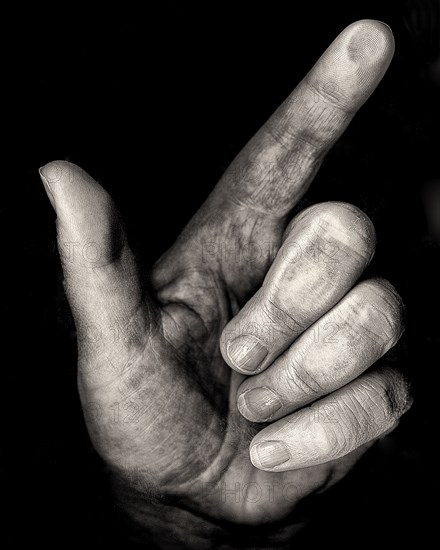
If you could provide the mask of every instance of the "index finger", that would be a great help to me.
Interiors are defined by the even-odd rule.
[[[373,92],[387,70],[394,52],[394,42],[392,33],[388,26],[376,20],[363,20],[351,24],[335,39],[306,76],[238,155],[216,189],[216,193],[227,198],[232,205],[238,205],[279,217],[285,216],[305,192],[326,153],[342,134],[355,114]]]
[[[388,26],[376,20],[361,20],[347,27],[332,43],[299,85],[248,143],[232,163],[213,191],[170,250],[161,259],[158,265],[161,273],[170,273],[174,276],[188,264],[208,264],[210,273],[218,275],[241,304],[261,283],[274,256],[280,246],[289,213],[308,188],[326,153],[339,138],[355,114],[376,88],[390,64],[394,50],[393,35]]]

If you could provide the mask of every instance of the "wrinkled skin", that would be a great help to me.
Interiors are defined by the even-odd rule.
[[[402,331],[400,299],[390,284],[379,280],[356,283],[374,254],[375,238],[371,221],[354,206],[328,202],[305,210],[289,224],[289,213],[307,189],[325,155],[385,74],[393,53],[393,34],[379,22],[365,20],[349,26],[332,44],[305,79],[243,150],[171,249],[153,266],[150,282],[141,276],[127,241],[117,209],[106,191],[81,169],[64,161],[51,162],[39,171],[57,215],[58,242],[64,270],[66,290],[78,330],[80,395],[90,436],[98,453],[116,474],[127,494],[136,496],[127,500],[126,509],[141,525],[148,502],[166,502],[173,508],[247,526],[283,520],[305,496],[329,486],[345,475],[374,440],[391,430],[410,404],[405,378],[392,368],[371,366],[398,340]],[[254,358],[254,370],[246,371],[230,357],[233,336],[255,334],[270,352]],[[278,465],[267,465],[260,442],[281,440],[290,457]],[[248,407],[242,393],[261,386],[271,389],[275,400]],[[321,332],[332,322],[338,335],[317,336],[322,318]]]

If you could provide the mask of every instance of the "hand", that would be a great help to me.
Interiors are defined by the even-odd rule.
[[[402,331],[402,304],[392,285],[380,279],[357,282],[374,254],[375,230],[365,214],[347,203],[325,203],[312,206],[289,221],[289,214],[307,189],[325,155],[382,78],[393,56],[393,37],[386,25],[366,19],[350,26],[340,34],[301,83],[246,146],[176,242],[154,265],[149,282],[141,276],[116,208],[106,191],[81,169],[63,161],[51,162],[39,171],[57,215],[57,232],[67,294],[77,326],[79,358],[79,390],[88,429],[95,448],[114,474],[123,508],[141,528],[155,530],[162,518],[153,516],[160,506],[180,545],[187,544],[198,521],[214,526],[210,531],[234,524],[251,526],[278,522],[289,515],[300,500],[340,479],[376,439],[393,428],[411,403],[406,382],[401,374],[388,365],[371,366],[398,341]],[[204,548],[204,540],[190,543]]]

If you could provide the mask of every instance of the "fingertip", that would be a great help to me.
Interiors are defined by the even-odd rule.
[[[72,211],[76,211],[89,212],[93,219],[93,210],[99,207],[108,210],[111,201],[106,191],[84,170],[75,164],[64,160],[56,160],[48,163],[39,169],[40,176],[52,205],[56,206],[58,218],[61,216],[69,218]]]
[[[250,458],[253,465],[258,469],[271,471],[274,470],[287,470],[292,469],[291,464],[291,453],[286,443],[279,440],[263,440],[263,441],[252,443],[250,449]]]
[[[262,466],[258,456],[257,449],[257,445],[253,443],[251,443],[249,450],[250,459],[253,466],[259,469],[264,469]]]
[[[44,169],[46,167],[40,167],[38,171],[45,190],[50,202],[51,202],[53,208],[55,208],[55,204],[54,197],[50,184],[46,176]]]
[[[349,117],[353,116],[373,92],[385,74],[391,62],[394,52],[394,39],[390,28],[379,20],[365,19],[353,23],[344,29],[324,53],[304,80],[307,87],[313,91],[311,98],[315,109],[318,102],[326,110],[329,106],[337,107],[337,111],[345,112]]]
[[[387,67],[391,60],[394,53],[395,45],[394,37],[391,28],[385,23],[378,20],[368,19],[364,19],[355,22],[350,25],[344,30],[342,34],[346,40],[345,44],[348,56],[351,61],[361,66],[376,64],[383,64]]]
[[[379,20],[366,18],[364,19],[358,20],[349,25],[346,29],[354,28],[363,32],[366,30],[370,31],[372,28],[382,32],[385,32],[392,36],[393,36],[392,30],[390,26],[384,22]]]
[[[39,173],[49,199],[55,209],[57,203],[63,202],[63,196],[73,197],[72,184],[76,181],[92,180],[83,170],[74,164],[64,160],[56,160],[50,162],[39,168]]]
[[[61,160],[56,160],[50,162],[39,168],[40,175],[44,183],[46,183],[51,193],[55,194],[57,186],[68,181],[73,181],[75,170],[79,170],[79,167],[67,161]]]

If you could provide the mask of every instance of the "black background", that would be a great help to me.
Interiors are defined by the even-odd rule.
[[[378,18],[392,25],[396,41],[396,57],[384,81],[329,156],[304,204],[324,200],[343,200],[358,205],[372,217],[378,234],[378,249],[369,273],[389,277],[404,297],[408,315],[406,335],[395,354],[414,377],[415,405],[396,432],[367,455],[355,471],[334,489],[307,505],[313,521],[304,542],[325,540],[348,547],[360,541],[371,544],[407,542],[413,536],[419,543],[435,530],[433,503],[437,497],[438,371],[439,248],[428,224],[422,195],[426,181],[439,177],[438,149],[438,88],[427,78],[428,62],[435,48],[420,18],[410,16],[412,3],[421,6],[435,2],[357,2],[355,6],[316,1],[302,4],[253,6],[247,13],[221,4],[195,9],[167,4],[144,15],[126,10],[98,14],[72,11],[36,17],[23,14],[2,23],[8,37],[4,51],[4,140],[2,225],[4,293],[4,348],[2,405],[3,527],[0,536],[8,547],[24,541],[57,544],[63,541],[111,543],[118,539],[102,466],[87,437],[76,390],[76,353],[75,330],[62,289],[62,277],[55,245],[54,215],[38,176],[38,167],[53,159],[67,159],[84,167],[110,191],[123,213],[134,246],[145,263],[151,263],[172,241],[215,184],[233,157],[291,90],[337,34],[348,24],[360,18]]]

